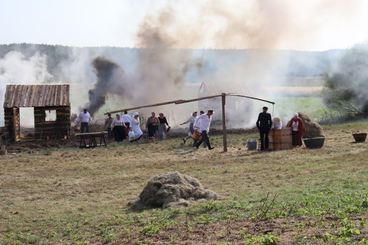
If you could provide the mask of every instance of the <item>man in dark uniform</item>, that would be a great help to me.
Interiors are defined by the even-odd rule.
[[[263,107],[263,112],[260,113],[258,117],[258,119],[256,123],[258,130],[259,128],[261,143],[261,151],[263,151],[268,150],[269,146],[269,142],[268,135],[270,130],[272,126],[272,121],[271,114],[269,113],[267,113],[268,108],[267,107]]]

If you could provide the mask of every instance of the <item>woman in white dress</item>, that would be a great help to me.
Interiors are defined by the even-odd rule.
[[[140,127],[140,123],[139,116],[138,112],[134,112],[136,113],[133,113],[133,117],[131,121],[131,131],[129,133],[129,141],[132,142],[140,140],[143,134],[143,133]]]

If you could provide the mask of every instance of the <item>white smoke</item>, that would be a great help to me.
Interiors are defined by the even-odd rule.
[[[273,50],[288,47],[306,47],[311,42],[318,42],[320,37],[330,26],[324,23],[324,17],[336,21],[342,19],[346,20],[343,28],[348,29],[346,23],[353,23],[354,14],[361,11],[363,2],[359,0],[351,1],[348,8],[339,1],[326,0],[322,1],[312,0],[305,4],[295,1],[274,0],[230,1],[220,0],[216,1],[198,1],[198,5],[188,1],[179,1],[178,7],[170,3],[157,12],[148,14],[142,22],[136,35],[136,46],[143,49],[137,50],[134,64],[128,64],[131,58],[123,57],[119,61],[112,53],[106,54],[103,49],[92,52],[86,49],[73,48],[67,59],[60,60],[52,72],[48,70],[46,56],[38,53],[28,59],[19,52],[9,52],[0,62],[0,83],[33,83],[56,81],[71,83],[71,99],[73,113],[89,102],[88,91],[99,86],[92,63],[97,56],[102,56],[121,66],[126,76],[114,80],[114,84],[108,84],[114,88],[124,89],[124,94],[116,90],[110,93],[111,87],[104,96],[114,95],[119,102],[114,109],[153,103],[168,100],[195,97],[199,94],[184,94],[188,80],[188,73],[195,71],[201,73],[203,66],[207,61],[206,50],[199,51],[181,50],[181,48],[218,48],[231,49],[222,60],[217,62],[210,73],[202,73],[201,77],[212,89],[207,93],[234,92],[273,100],[276,96],[266,87],[283,85],[281,77],[286,75],[289,64],[289,56]],[[245,127],[254,125],[254,120],[263,103],[254,103],[241,99],[236,99],[228,105],[228,111],[232,118],[239,118],[234,127]],[[202,109],[194,105],[189,106],[175,106],[176,122],[182,121],[192,110]],[[172,109],[164,107],[151,110],[161,110],[167,114],[173,114]],[[240,58],[237,54],[244,51],[236,49],[253,49]],[[293,112],[298,108],[291,107],[282,110]],[[130,100],[126,101],[127,92]],[[62,54],[65,49],[59,49]],[[4,94],[3,87],[0,92]]]
[[[88,101],[88,91],[92,88],[94,84],[97,80],[92,64],[93,59],[99,54],[84,48],[70,48],[70,52],[68,58],[61,61],[57,65],[55,69],[55,76],[62,80],[59,82],[70,84],[70,93],[71,107],[72,113],[76,113],[81,110],[83,105]],[[60,51],[62,56],[64,51]]]
[[[274,4],[267,1],[257,2],[246,11],[246,15],[239,15],[239,12],[227,8],[226,2],[220,1],[215,3],[210,3],[199,9],[197,15],[189,22],[195,22],[195,26],[188,28],[180,17],[180,13],[170,6],[163,8],[160,12],[146,17],[138,32],[137,39],[137,45],[145,49],[139,57],[139,61],[136,73],[138,78],[130,82],[136,86],[135,90],[140,99],[140,104],[151,103],[176,98],[184,98],[181,92],[188,71],[195,69],[201,69],[202,63],[206,62],[205,51],[203,57],[197,61],[193,60],[194,53],[182,53],[174,48],[189,47],[213,39],[218,47],[231,46],[236,46],[236,42],[241,42],[252,48],[257,47],[269,49],[250,51],[240,58],[233,60],[241,50],[233,50],[233,57],[226,57],[222,62],[217,60],[217,67],[209,74],[204,74],[202,78],[210,89],[204,95],[211,95],[224,93],[239,93],[269,99],[273,99],[265,88],[278,81],[274,77],[284,74],[288,65],[288,59],[273,50],[281,40],[285,31],[281,32],[285,26],[284,19],[272,24],[266,21],[270,13],[283,11],[283,18],[288,19],[287,6]],[[247,127],[254,124],[253,119],[264,104],[253,106],[253,102],[248,100],[230,98],[228,105],[228,115],[236,120],[230,120],[231,127]],[[206,23],[210,20],[221,20],[222,27],[213,32],[205,30]],[[218,110],[220,102],[209,101],[200,103],[198,108],[195,104],[191,110],[210,109],[209,104]],[[190,111],[186,111],[183,115],[189,115]],[[261,26],[261,32],[257,32]],[[220,110],[216,115],[220,116]],[[248,21],[244,21],[246,17]]]
[[[11,51],[6,54],[3,59],[0,59],[0,80],[2,84],[7,83],[15,83],[21,81],[27,83],[33,83],[37,81],[48,81],[52,79],[52,75],[48,72],[47,67],[47,57],[44,55],[40,55],[38,52],[34,55],[28,58],[27,58],[21,53],[17,51]]]
[[[0,59],[0,105],[4,104],[5,86],[8,84],[38,84],[52,80],[53,76],[48,72],[47,67],[47,57],[37,52],[31,57],[27,58],[21,53],[17,51],[11,51],[6,54],[3,59]],[[0,116],[0,125],[3,126],[4,125],[3,116]],[[2,105],[1,107],[1,112],[3,110]]]
[[[343,113],[356,113],[364,115],[364,116],[368,114],[368,74],[367,70],[368,62],[368,44],[360,44],[351,49],[346,51],[344,55],[340,58],[328,74],[326,88],[324,92],[324,98],[331,107],[336,110]]]

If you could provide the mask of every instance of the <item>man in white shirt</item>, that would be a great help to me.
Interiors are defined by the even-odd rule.
[[[131,123],[132,119],[132,118],[128,113],[127,111],[124,111],[124,114],[122,115],[122,119],[124,123],[127,127],[128,128],[130,128]]]
[[[198,117],[194,124],[194,129],[200,132],[202,137],[198,142],[194,143],[194,146],[198,149],[200,145],[204,142],[205,142],[209,150],[211,150],[215,147],[211,147],[210,141],[207,134],[209,130],[212,117],[213,113],[213,110],[208,110],[207,114],[205,114],[198,116]]]
[[[122,120],[124,123],[126,127],[124,128],[126,129],[125,132],[125,136],[128,137],[128,134],[132,124],[132,118],[128,113],[128,111],[124,111],[124,113],[121,118],[122,118]]]
[[[81,124],[81,129],[80,127],[81,133],[88,133],[89,131],[89,124],[92,119],[89,112],[86,110],[88,109],[84,109],[83,112],[80,113],[78,117],[78,119]]]

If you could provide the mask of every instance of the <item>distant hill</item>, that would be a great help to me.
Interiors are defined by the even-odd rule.
[[[201,81],[203,78],[203,74],[207,74],[220,69],[229,69],[223,65],[226,64],[229,66],[238,62],[250,62],[248,60],[261,58],[267,60],[267,56],[281,58],[285,63],[283,67],[285,71],[282,75],[284,79],[293,83],[295,82],[295,77],[312,77],[319,76],[329,71],[337,58],[343,54],[344,50],[332,50],[320,52],[312,51],[295,51],[281,50],[277,51],[257,50],[233,50],[199,49],[195,50],[187,49],[182,49],[175,52],[181,52],[195,59],[199,59],[203,62],[199,70],[187,73],[187,81]],[[78,63],[84,62],[86,66],[90,65],[93,59],[98,56],[103,56],[116,62],[122,66],[125,70],[129,70],[137,64],[137,55],[141,52],[145,52],[145,49],[129,48],[107,47],[83,47],[83,48],[54,45],[34,44],[18,44],[0,45],[0,59],[2,59],[10,52],[15,51],[21,53],[26,59],[38,54],[47,56],[47,69],[54,79],[59,80],[70,79],[64,77],[63,73],[59,72],[60,65],[72,62],[76,62],[77,59],[84,59]],[[0,77],[2,72],[0,69]],[[302,79],[297,81],[304,81]]]
[[[11,83],[18,84],[29,84],[47,82],[65,82],[71,85],[71,100],[73,112],[78,112],[82,106],[94,106],[97,117],[103,117],[103,112],[114,110],[118,108],[154,103],[181,98],[192,98],[199,94],[202,81],[206,85],[207,93],[211,95],[221,92],[242,93],[263,98],[276,99],[288,89],[295,95],[299,94],[289,86],[302,86],[317,87],[321,85],[323,80],[321,76],[331,71],[346,50],[332,50],[321,52],[315,52],[280,50],[265,50],[181,49],[157,50],[133,48],[103,47],[71,47],[55,45],[31,44],[0,45],[0,104],[2,104],[5,90],[5,84]],[[241,114],[248,115],[246,120],[237,122],[241,126],[251,125],[257,112],[248,102],[243,101],[236,104],[227,112],[235,116]],[[187,107],[182,106],[175,109],[175,113],[167,108],[164,112],[171,116],[171,121],[179,122],[185,120],[197,105],[192,104]],[[105,59],[95,59],[101,55]],[[287,112],[287,105],[282,109]],[[95,60],[100,60],[96,66]],[[294,107],[288,111],[295,111]],[[206,109],[203,104],[201,109]],[[0,116],[0,126],[2,120]],[[208,105],[213,108],[212,104]]]

